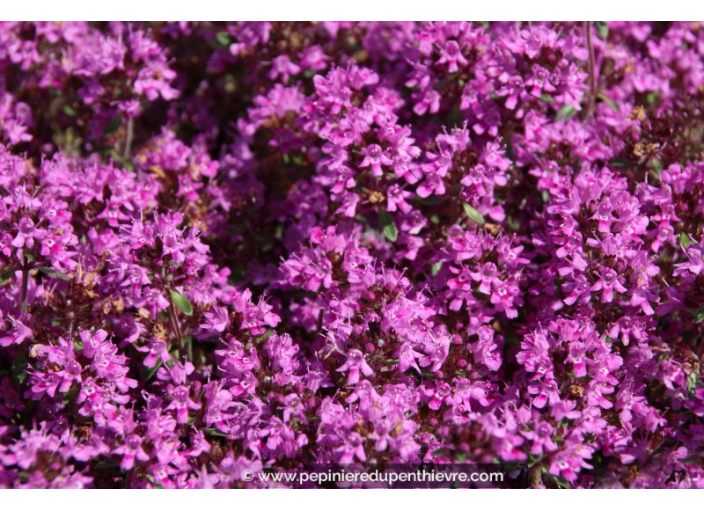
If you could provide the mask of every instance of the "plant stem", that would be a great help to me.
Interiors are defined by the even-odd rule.
[[[21,300],[22,301],[21,308],[22,315],[28,311],[28,294],[29,272],[29,267],[26,261],[25,261],[22,268]]]
[[[584,120],[588,119],[592,116],[595,104],[596,94],[596,70],[595,55],[592,37],[592,33],[593,21],[586,21],[585,24],[586,39],[588,52],[588,57],[589,91],[588,104],[584,116]]]
[[[133,136],[134,126],[134,120],[131,116],[128,120],[126,130],[126,135],[125,144],[123,152],[123,160],[127,160],[130,156]]]
[[[192,362],[194,361],[193,358],[193,338],[191,337],[190,336],[187,344],[186,347],[186,355],[188,360]]]
[[[172,300],[169,307],[169,313],[172,324],[173,324],[174,332],[179,343],[179,348],[183,350],[184,348],[184,341],[178,319],[177,310]]]

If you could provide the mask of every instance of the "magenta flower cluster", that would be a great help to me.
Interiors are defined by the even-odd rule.
[[[272,23],[6,23],[0,30],[0,487],[261,487],[241,480],[242,471],[302,469],[313,464],[511,462],[517,483],[535,487],[704,487],[704,340],[704,24],[595,22],[577,23]]]

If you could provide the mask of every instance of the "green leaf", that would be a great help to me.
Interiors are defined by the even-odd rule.
[[[695,372],[690,372],[688,379],[687,390],[688,388],[688,394],[690,398],[694,398],[696,389],[701,386],[698,374]]]
[[[597,97],[607,104],[613,111],[618,112],[619,112],[619,108],[617,104],[612,100],[603,94],[599,94]]]
[[[625,168],[629,166],[629,162],[627,160],[623,159],[614,159],[609,162],[610,166],[617,168]]]
[[[211,436],[215,437],[228,438],[228,435],[215,428],[205,428],[205,433]]]
[[[698,324],[704,322],[704,308],[701,308],[697,309],[689,309],[689,311],[694,317],[694,322]]]
[[[596,27],[600,38],[604,40],[608,38],[609,33],[609,29],[607,23],[603,21],[596,21],[595,24]]]
[[[473,221],[481,225],[485,224],[485,220],[482,214],[476,209],[470,205],[466,203],[463,204],[466,215]]]
[[[562,477],[561,476],[549,475],[549,479],[550,477],[554,483],[561,489],[570,489],[570,486],[569,482]]]
[[[663,168],[662,163],[658,160],[651,160],[649,164],[653,167],[652,168],[649,173],[654,178],[658,180],[660,180],[660,176]]]
[[[464,462],[468,457],[469,456],[467,452],[460,452],[456,453],[456,460],[459,462]]]
[[[109,122],[104,131],[104,136],[107,136],[118,130],[122,123],[123,120],[122,115],[118,115]]]
[[[221,31],[216,34],[216,40],[218,44],[219,45],[223,47],[228,47],[230,44],[230,36],[227,32]]]
[[[514,218],[508,215],[507,220],[508,224],[511,229],[517,232],[519,231],[521,227],[519,222]]]
[[[12,280],[14,276],[14,272],[10,269],[1,274],[0,275],[0,287],[5,285],[12,281]]]
[[[70,277],[58,271],[48,267],[38,267],[37,269],[41,272],[48,276],[49,276],[61,279],[65,281],[70,281],[71,279]]]
[[[14,380],[21,384],[23,383],[27,376],[28,359],[25,354],[19,354],[14,360],[11,367],[11,372]]]
[[[438,261],[440,262],[437,262],[431,266],[431,275],[434,277],[438,274],[441,269],[443,265],[443,261]]]
[[[65,104],[62,109],[64,113],[65,114],[72,117],[76,115],[76,111],[68,104]]]
[[[160,357],[158,357],[154,367],[149,368],[145,367],[144,376],[143,380],[146,381],[150,381],[162,365],[162,361]]]
[[[388,240],[392,242],[396,242],[398,235],[398,231],[393,218],[387,211],[383,209],[379,211],[379,219],[382,230],[385,236]]]
[[[690,372],[689,376],[688,377],[688,389],[692,390],[692,389],[696,388],[699,384],[699,378],[697,373],[695,372]]]
[[[531,468],[538,464],[543,458],[543,455],[535,455],[529,454],[528,457],[528,467]]]
[[[568,120],[576,114],[577,110],[571,105],[564,105],[557,113],[555,117],[555,121]]]
[[[695,241],[690,238],[685,232],[681,233],[679,237],[682,247],[686,248],[690,245],[695,243]]]
[[[274,334],[273,330],[267,330],[266,332],[255,339],[256,344],[260,344]]]
[[[190,316],[193,314],[193,308],[187,298],[182,294],[175,290],[171,289],[170,292],[171,298],[173,302],[185,315]]]
[[[555,103],[555,101],[551,96],[546,93],[542,93],[540,97],[542,101],[547,102],[545,103],[551,104]]]

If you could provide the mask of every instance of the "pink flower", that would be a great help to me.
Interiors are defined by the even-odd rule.
[[[341,372],[348,372],[347,381],[348,384],[356,384],[360,379],[360,373],[368,377],[373,375],[374,373],[371,368],[367,363],[362,352],[353,348],[347,353],[347,357],[344,364],[335,371]]]

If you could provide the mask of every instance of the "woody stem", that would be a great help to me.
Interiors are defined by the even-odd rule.
[[[21,313],[23,314],[28,311],[28,294],[29,272],[29,266],[27,261],[23,262],[22,272],[21,295]]]
[[[588,119],[592,116],[594,108],[596,96],[596,73],[595,54],[592,36],[592,31],[593,21],[586,21],[585,24],[586,39],[588,52],[588,69],[589,91],[588,104],[584,116],[584,120]]]

